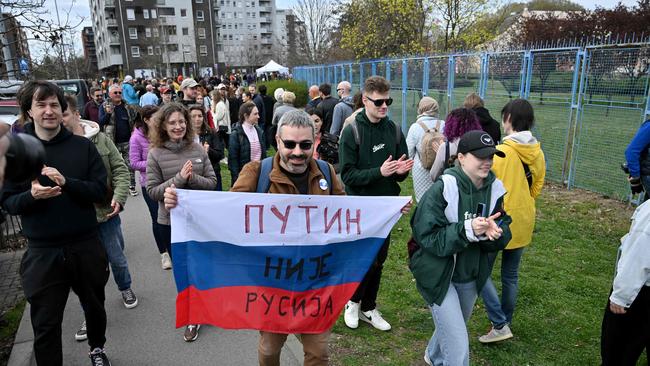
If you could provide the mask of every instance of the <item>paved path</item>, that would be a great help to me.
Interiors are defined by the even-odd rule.
[[[126,245],[126,251],[133,282],[132,287],[138,297],[139,305],[132,309],[125,309],[112,276],[106,288],[106,308],[108,319],[106,351],[113,365],[256,365],[258,332],[254,331],[229,331],[211,326],[202,327],[197,341],[190,343],[184,342],[182,336],[184,329],[174,329],[176,291],[171,271],[163,271],[160,266],[160,258],[152,235],[149,215],[142,196],[129,197],[126,210],[121,216]],[[89,364],[87,343],[74,341],[74,334],[84,320],[77,296],[71,293],[66,309],[63,326],[63,342],[64,364],[72,366]],[[30,342],[33,337],[27,307],[14,349],[9,365],[29,365],[23,361],[32,356],[23,354],[32,348]],[[282,365],[302,365],[302,348],[293,335],[282,350]],[[300,355],[299,362],[294,354]]]
[[[4,253],[0,253],[0,314],[1,314],[13,307],[24,298],[19,274],[18,273],[22,256],[25,250],[19,250]]]

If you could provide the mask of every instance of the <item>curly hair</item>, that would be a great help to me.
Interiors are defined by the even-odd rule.
[[[443,134],[444,134],[448,141],[452,142],[459,138],[468,131],[477,130],[482,130],[481,126],[476,114],[473,110],[466,108],[458,108],[451,111],[447,116],[445,122]]]
[[[173,102],[163,105],[152,117],[153,123],[149,131],[149,138],[151,147],[161,147],[170,139],[166,129],[166,123],[174,112],[178,112],[182,114],[186,122],[186,132],[182,140],[193,142],[195,133],[192,126],[188,109],[180,103]]]

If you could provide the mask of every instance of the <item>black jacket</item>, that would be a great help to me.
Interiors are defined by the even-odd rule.
[[[232,178],[232,185],[235,182],[244,165],[251,161],[250,144],[249,140],[241,124],[242,123],[237,123],[232,129],[229,140],[228,155],[228,165]],[[264,134],[258,124],[255,128],[257,132],[261,147],[261,160],[266,157],[265,143]]]
[[[332,124],[332,121],[334,109],[339,100],[330,96],[324,99],[318,104],[317,109],[320,110],[323,117],[323,123],[321,127],[321,131],[329,131]]]
[[[238,98],[234,97],[230,97],[232,98],[228,98],[229,106],[229,111],[231,124],[234,125],[239,119],[239,109],[242,104],[242,100]]]
[[[253,97],[253,101],[257,108],[258,109],[259,117],[258,123],[261,128],[264,129],[266,122],[266,114],[265,105],[261,95],[256,93]]]
[[[498,143],[501,141],[501,132],[499,123],[492,117],[487,109],[483,107],[479,107],[473,109],[479,119],[482,129],[486,132]]]
[[[101,158],[92,141],[82,136],[77,136],[62,127],[60,132],[50,141],[41,141],[45,148],[47,166],[55,168],[65,177],[66,182],[62,189],[62,194],[49,199],[35,200],[31,194],[31,182],[16,183],[6,182],[1,199],[2,205],[9,214],[21,216],[23,231],[29,242],[30,247],[61,247],[71,242],[87,239],[97,234],[97,224],[94,203],[104,203],[108,196],[107,187],[107,173]],[[41,176],[37,179],[41,185],[53,187],[57,185],[46,176]],[[33,123],[25,125],[25,133],[36,136]]]
[[[265,113],[265,122],[266,120],[270,124],[273,118],[273,107],[275,102],[273,98],[271,96],[265,95],[261,95],[261,98],[263,101]]]
[[[211,164],[216,174],[220,174],[220,161],[225,157],[223,143],[221,138],[217,132],[210,131],[199,135],[199,139],[202,146],[205,142],[209,145],[208,154]]]

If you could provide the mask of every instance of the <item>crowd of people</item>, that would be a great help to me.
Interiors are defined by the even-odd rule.
[[[120,218],[128,197],[142,194],[151,215],[151,228],[163,271],[173,268],[170,211],[177,205],[176,189],[223,190],[221,164],[228,165],[232,192],[260,192],[267,193],[366,196],[400,196],[400,184],[412,173],[415,200],[401,210],[406,215],[416,203],[411,220],[412,238],[409,244],[409,265],[418,291],[429,308],[435,328],[423,355],[428,365],[469,365],[470,348],[466,324],[480,295],[493,328],[479,338],[480,343],[500,342],[513,337],[519,270],[525,248],[532,242],[537,199],[544,185],[546,164],[540,143],[532,133],[536,117],[531,104],[523,99],[510,100],[500,111],[501,124],[491,116],[479,94],[471,93],[462,106],[440,118],[438,101],[425,95],[419,102],[417,117],[406,132],[388,116],[392,100],[390,83],[383,77],[371,76],[354,96],[349,81],[338,82],[335,98],[330,84],[309,87],[309,104],[303,109],[295,105],[296,94],[277,88],[271,97],[265,85],[248,82],[247,89],[232,80],[165,79],[140,82],[127,75],[121,83],[92,86],[89,102],[83,107],[51,82],[27,81],[17,96],[25,123],[19,129],[38,138],[44,145],[48,160],[39,177],[31,182],[7,182],[2,192],[1,204],[8,213],[21,216],[28,245],[21,272],[26,299],[30,301],[36,363],[62,366],[61,321],[70,288],[78,295],[86,320],[75,335],[78,341],[88,340],[93,365],[110,364],[104,351],[106,325],[105,294],[109,264],[126,309],[139,305],[131,281]],[[619,271],[635,281],[632,291],[626,281],[616,280],[603,325],[603,362],[612,365],[638,358],[647,335],[650,262],[647,251],[641,252],[638,244],[648,239],[647,203],[622,247]],[[391,242],[389,234],[364,278],[342,312],[346,327],[358,329],[360,320],[383,332],[393,328],[376,303]],[[329,363],[328,332],[301,335],[306,365],[325,365]],[[286,334],[261,331],[258,350],[259,365],[278,365]],[[631,324],[620,325],[622,313],[629,312],[646,322],[645,332],[636,333],[633,351],[625,340]],[[632,184],[646,184],[649,146],[640,149],[643,163],[630,166]],[[497,255],[501,254],[501,296],[491,278]],[[198,339],[201,324],[187,325],[183,337],[188,342]],[[650,134],[642,140],[650,145]]]

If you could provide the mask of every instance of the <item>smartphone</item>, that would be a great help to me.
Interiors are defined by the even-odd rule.
[[[487,217],[485,212],[486,208],[486,205],[483,203],[478,203],[475,214],[477,218],[478,217]]]

